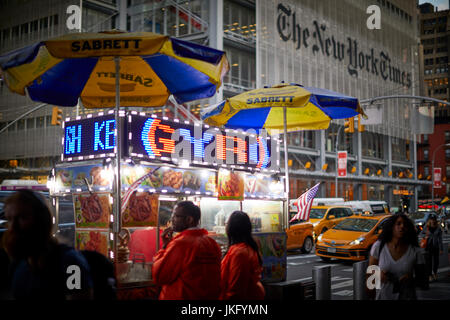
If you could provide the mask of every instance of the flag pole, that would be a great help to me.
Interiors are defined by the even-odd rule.
[[[285,210],[285,220],[284,222],[286,227],[283,229],[289,229],[289,207],[290,209],[289,200],[289,189],[290,185],[289,183],[288,162],[287,137],[287,113],[286,106],[284,106],[283,109],[284,134],[283,137],[284,150],[285,180],[285,195],[286,199]]]

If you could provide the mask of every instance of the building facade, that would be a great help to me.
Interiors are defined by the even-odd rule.
[[[46,105],[16,122],[13,122],[38,104],[25,97],[11,93],[0,78],[0,130],[12,123],[6,130],[0,133],[0,181],[6,178],[11,179],[21,178],[38,180],[40,182],[45,183],[51,169],[60,157],[62,130],[59,126],[51,126],[51,120],[52,106]],[[70,6],[82,4],[81,26],[83,31],[93,32],[112,29],[117,25],[118,10],[114,0],[93,1],[53,0],[44,1],[32,0],[21,1],[4,0],[0,2],[0,54],[8,52],[43,40],[79,30],[70,30],[67,21],[73,13],[67,13]],[[77,112],[81,114],[85,111],[72,108],[63,108],[63,116],[75,116]]]
[[[105,15],[94,20],[101,25],[93,25],[91,32],[118,26],[129,31],[150,31],[169,35],[211,46],[226,51],[231,68],[224,81],[223,87],[215,97],[185,105],[196,116],[203,107],[245,91],[266,85],[273,85],[283,81],[324,88],[363,99],[392,94],[418,94],[420,90],[418,63],[419,36],[417,2],[408,0],[377,1],[359,0],[301,0],[254,1],[246,0],[177,1],[167,0],[94,1],[84,0],[83,17],[85,8],[94,8]],[[377,121],[366,123],[365,131],[345,135],[342,129],[344,121],[333,121],[328,130],[295,132],[288,135],[291,182],[291,198],[297,197],[309,187],[321,181],[320,197],[332,197],[336,195],[335,177],[336,141],[338,149],[348,151],[348,177],[339,179],[337,196],[352,200],[387,200],[391,206],[400,206],[402,194],[410,194],[410,205],[417,207],[417,188],[429,185],[429,181],[417,179],[416,138],[415,124],[416,107],[405,100],[395,100],[364,106],[365,110],[374,114]],[[25,125],[25,132],[19,132],[18,125],[8,131],[5,140],[0,147],[0,158],[5,162],[27,152],[37,158],[37,152],[31,151],[31,144],[19,154],[18,145],[39,139],[34,131]],[[59,14],[58,27],[51,35],[65,33],[66,7],[74,1],[48,1],[48,7],[42,4],[35,14],[48,10],[48,16]],[[8,93],[3,87],[0,98],[0,108],[13,108],[19,105],[26,105],[27,101]],[[368,15],[367,8],[375,3],[380,10],[381,29],[370,30],[367,25]],[[23,21],[1,20],[1,30],[12,30],[16,25],[33,24],[38,17],[30,14],[34,11],[29,9],[30,17]],[[39,32],[39,36],[28,35],[28,42],[5,45],[2,37],[1,53],[44,38]],[[41,132],[48,132],[49,140],[58,135],[58,128],[46,127]],[[44,153],[59,156],[59,149],[52,145]],[[121,5],[124,10],[107,12],[99,9],[102,5],[118,9]],[[0,121],[4,123],[16,117],[9,114]],[[171,112],[169,106],[155,112]],[[10,6],[20,6],[11,1],[2,1]],[[83,20],[83,29],[88,28]]]
[[[420,6],[420,32],[421,42],[423,49],[423,95],[439,99],[445,101],[450,101],[450,88],[448,82],[449,78],[450,36],[450,10],[437,11],[435,7],[431,3],[426,3]],[[418,148],[418,164],[419,178],[432,181],[433,174],[432,169],[434,159],[434,168],[441,168],[441,188],[434,188],[434,194],[435,202],[438,203],[447,196],[450,196],[450,185],[447,181],[450,177],[450,107],[443,104],[436,104],[433,106],[434,112],[434,128],[433,132],[429,134],[425,134],[420,137]],[[430,203],[432,198],[431,185],[423,188],[419,200],[420,203]],[[449,147],[444,145],[449,143]]]

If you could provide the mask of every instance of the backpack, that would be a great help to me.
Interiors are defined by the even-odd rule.
[[[85,250],[81,250],[80,252],[84,257],[89,264],[91,277],[93,284],[94,300],[116,300],[115,275],[113,263],[106,257],[102,254],[95,251]]]

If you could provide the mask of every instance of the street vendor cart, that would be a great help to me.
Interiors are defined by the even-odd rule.
[[[216,128],[201,124],[144,113],[120,111],[118,118],[122,129],[121,144],[120,186],[122,195],[118,237],[114,237],[114,219],[113,208],[115,189],[115,159],[117,150],[114,137],[116,113],[112,110],[108,112],[68,119],[63,124],[64,133],[61,160],[52,171],[50,194],[55,198],[71,195],[73,199],[75,227],[75,245],[77,249],[98,251],[111,259],[115,266],[118,294],[119,299],[158,298],[158,288],[153,285],[151,271],[153,257],[160,248],[160,234],[169,221],[173,208],[178,201],[190,200],[200,206],[202,214],[200,223],[219,244],[225,253],[228,243],[225,231],[225,224],[228,217],[234,210],[242,210],[248,213],[253,225],[253,232],[263,258],[263,281],[282,281],[286,279],[286,235],[283,229],[284,213],[284,184],[278,179],[279,167],[279,139],[250,132]]]

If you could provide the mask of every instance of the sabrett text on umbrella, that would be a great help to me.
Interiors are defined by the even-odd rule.
[[[113,49],[124,49],[131,48],[138,49],[142,39],[116,39],[114,40],[90,40],[76,41],[72,42],[71,47],[73,52],[76,52],[90,50]]]
[[[263,103],[272,102],[292,102],[295,96],[270,96],[270,97],[250,98],[248,98],[246,103],[249,104]]]
[[[152,81],[154,81],[150,78],[144,78],[138,75],[128,74],[121,73],[120,76],[121,79],[132,81],[139,83],[147,87],[151,87],[152,85]],[[97,76],[100,78],[104,77],[109,78],[115,78],[116,74],[113,72],[97,72]]]

